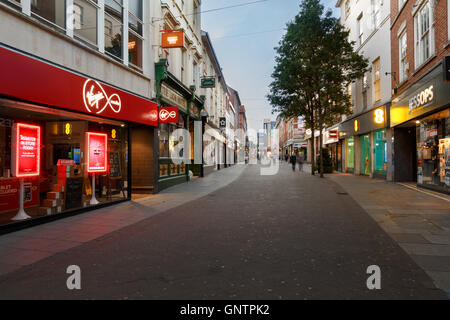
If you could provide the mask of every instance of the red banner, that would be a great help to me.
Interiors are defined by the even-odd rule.
[[[87,141],[87,161],[88,167],[87,169],[88,173],[98,173],[107,171],[107,144],[108,138],[107,134],[95,133],[90,132],[86,133]]]
[[[161,107],[159,110],[159,122],[162,123],[178,123],[179,117],[179,111],[177,107]]]
[[[157,127],[158,115],[156,103],[127,92],[122,91],[98,81],[84,77],[64,69],[5,48],[0,46],[0,94],[31,102],[38,103],[119,120],[135,122]]]
[[[40,151],[41,127],[21,123],[17,123],[13,125],[12,140],[12,174],[16,177],[26,177],[39,176],[40,172]]]
[[[20,187],[19,179],[15,178],[9,178],[5,179],[0,179],[0,212],[3,212],[15,210],[19,208],[19,185]],[[33,207],[39,205],[39,197],[38,182],[37,178],[32,178],[30,179],[26,179],[24,183],[24,207]]]

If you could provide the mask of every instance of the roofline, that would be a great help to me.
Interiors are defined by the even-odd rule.
[[[215,64],[217,65],[218,71],[225,85],[228,87],[226,84],[225,78],[223,74],[222,69],[220,65],[219,61],[215,52],[208,32],[202,30],[201,32],[202,34],[201,36],[204,40],[209,48],[213,56]]]

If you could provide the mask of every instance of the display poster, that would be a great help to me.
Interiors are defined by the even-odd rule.
[[[103,173],[107,171],[108,158],[107,153],[107,144],[108,138],[107,134],[88,132],[86,134],[87,144],[87,169],[88,173]]]
[[[16,177],[28,177],[39,176],[40,172],[40,141],[41,127],[22,123],[17,123],[13,125],[12,138],[12,174]]]

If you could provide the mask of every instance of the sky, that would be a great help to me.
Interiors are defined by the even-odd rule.
[[[246,107],[248,127],[257,130],[262,129],[264,119],[276,120],[276,114],[272,114],[272,108],[266,98],[268,92],[275,61],[275,48],[283,36],[286,23],[292,20],[299,11],[300,0],[269,0],[240,7],[211,12],[203,12],[208,10],[242,4],[257,0],[202,0],[202,29],[208,32],[222,68],[227,84],[239,92],[242,104]],[[333,10],[336,17],[339,13],[335,6],[337,0],[321,0],[324,6]]]

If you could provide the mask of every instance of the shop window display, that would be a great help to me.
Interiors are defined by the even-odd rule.
[[[446,110],[421,120],[417,127],[417,144],[418,184],[427,187],[441,191],[450,192],[450,110]]]
[[[385,175],[387,170],[387,150],[386,131],[385,129],[381,130],[374,131],[374,157],[375,155],[374,164],[374,169],[376,174],[380,174]]]
[[[99,204],[128,199],[128,165],[126,156],[128,147],[128,129],[125,123],[79,115],[71,112],[58,111],[37,107],[26,107],[22,108],[2,106],[0,117],[0,225],[11,224],[19,209],[19,192],[20,180],[23,179],[24,189],[23,195],[25,212],[31,218],[61,213],[92,206],[91,198],[96,198]],[[104,169],[88,173],[87,157],[89,152],[102,158]],[[92,146],[92,151],[87,148],[87,132],[99,133],[105,136],[105,144]],[[24,134],[16,130],[19,124],[40,128],[39,138],[35,139],[32,134]],[[33,169],[30,163],[35,160],[39,172],[37,176],[20,176],[19,172]],[[39,147],[39,157],[34,156],[32,149],[35,141]],[[100,161],[90,161],[100,168]]]

